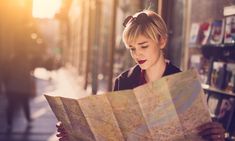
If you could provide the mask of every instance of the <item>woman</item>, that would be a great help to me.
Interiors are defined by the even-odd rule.
[[[162,18],[157,14],[151,11],[146,10],[135,14],[135,15],[127,17],[124,23],[125,28],[123,34],[123,40],[132,57],[137,64],[137,65],[132,68],[119,75],[115,81],[114,91],[119,90],[132,89],[143,84],[160,79],[161,77],[180,72],[180,70],[169,62],[165,60],[163,51],[166,45],[168,36],[167,31],[166,25]],[[209,140],[224,141],[224,128],[219,123],[215,122],[211,122],[205,124],[198,127],[198,134],[204,138]],[[67,135],[61,123],[58,123],[57,125],[59,134],[58,132],[57,136],[62,140],[67,140]]]

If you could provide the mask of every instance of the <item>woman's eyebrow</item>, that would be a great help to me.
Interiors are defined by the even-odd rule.
[[[147,41],[142,42],[138,43],[138,45],[141,45],[147,43]]]

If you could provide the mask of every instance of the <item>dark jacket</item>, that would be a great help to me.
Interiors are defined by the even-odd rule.
[[[115,91],[122,90],[132,89],[139,86],[143,84],[142,79],[142,71],[139,65],[137,65],[122,73],[115,79],[114,88],[113,90]],[[167,63],[166,68],[163,75],[164,76],[170,75],[176,73],[181,72],[180,69],[170,63]]]

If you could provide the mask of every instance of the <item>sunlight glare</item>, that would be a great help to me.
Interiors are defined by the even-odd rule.
[[[60,8],[62,0],[33,0],[33,17],[38,18],[53,18],[56,13]]]

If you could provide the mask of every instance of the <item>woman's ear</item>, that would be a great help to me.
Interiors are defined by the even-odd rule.
[[[161,37],[160,36],[159,45],[160,49],[164,49],[167,43],[167,38]]]

